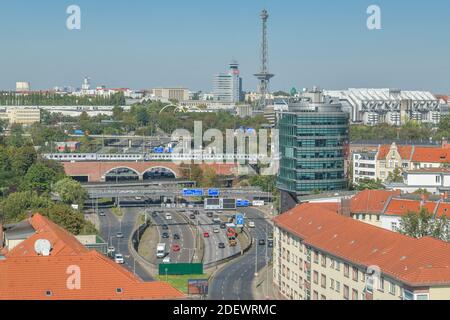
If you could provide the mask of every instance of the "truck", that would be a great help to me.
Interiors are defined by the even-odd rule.
[[[164,258],[166,254],[166,244],[164,243],[159,243],[157,246],[157,252],[156,254],[157,258]]]

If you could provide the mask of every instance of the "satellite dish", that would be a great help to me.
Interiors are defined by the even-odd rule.
[[[50,241],[49,241],[45,239],[40,239],[35,242],[34,248],[37,254],[40,255],[44,256],[48,256],[50,255],[51,245]]]

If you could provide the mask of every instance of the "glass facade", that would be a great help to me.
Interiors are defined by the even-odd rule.
[[[332,105],[323,104],[318,107],[292,108],[295,109],[282,114],[278,123],[279,129],[281,159],[278,180],[278,187],[282,190],[302,195],[321,191],[344,190],[347,186],[347,180],[344,174],[344,161],[348,147],[349,123],[349,114],[341,111],[340,107],[336,104]]]

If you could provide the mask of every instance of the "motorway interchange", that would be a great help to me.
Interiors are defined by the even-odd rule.
[[[253,221],[254,227],[248,229],[254,241],[253,246],[242,256],[239,241],[236,246],[229,246],[226,229],[220,224],[214,224],[213,219],[218,217],[217,211],[213,216],[202,208],[188,209],[177,209],[159,208],[149,209],[132,207],[134,208],[122,208],[123,214],[122,221],[109,209],[100,210],[100,233],[108,242],[108,246],[114,246],[115,252],[123,256],[124,266],[141,278],[145,281],[154,281],[153,277],[134,258],[130,251],[132,234],[135,229],[138,217],[147,212],[157,233],[154,237],[155,241],[151,245],[150,252],[154,252],[153,258],[147,259],[150,263],[157,264],[165,262],[175,263],[196,262],[201,260],[198,241],[203,241],[203,262],[205,268],[216,268],[214,275],[210,281],[209,298],[216,300],[228,299],[235,300],[253,300],[252,282],[256,274],[269,263],[272,255],[272,249],[268,244],[267,239],[272,233],[272,226],[264,217],[261,211],[253,208],[243,208],[239,211],[245,214],[247,218],[246,225],[249,221]],[[166,243],[166,254],[165,259],[156,259],[156,247],[158,243]],[[234,212],[224,212],[219,215],[222,222],[226,222]],[[230,257],[234,258],[224,264],[220,263]],[[167,220],[167,215],[171,216]]]

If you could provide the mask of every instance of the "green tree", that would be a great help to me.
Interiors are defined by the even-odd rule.
[[[50,207],[53,203],[49,198],[40,196],[35,192],[26,191],[24,192],[16,192],[11,194],[2,202],[0,206],[3,213],[3,222],[9,223],[16,222],[20,221],[26,218],[29,211],[33,212],[37,212],[42,209]]]
[[[389,173],[388,176],[387,181],[393,183],[403,183],[404,181],[403,175],[401,170],[399,168],[395,168],[394,171]]]
[[[429,236],[446,241],[449,241],[449,236],[448,231],[450,226],[448,218],[445,216],[439,218],[435,218],[426,208],[422,207],[418,213],[410,211],[401,219],[400,226],[398,231],[403,234],[416,238],[420,238],[424,237]]]
[[[48,167],[44,164],[39,162],[32,165],[28,170],[23,180],[22,185],[22,190],[27,191],[34,191],[39,194],[46,193],[50,192],[52,184],[56,182],[58,178],[58,173]]]
[[[80,183],[70,178],[65,178],[58,181],[54,186],[54,191],[60,196],[62,201],[66,204],[77,204],[81,208],[83,207],[84,203],[87,198],[87,194],[86,190],[82,187]]]
[[[383,189],[385,188],[381,181],[382,180],[376,179],[378,180],[366,179],[361,179],[356,186],[356,190],[360,191],[367,190],[376,190]]]

